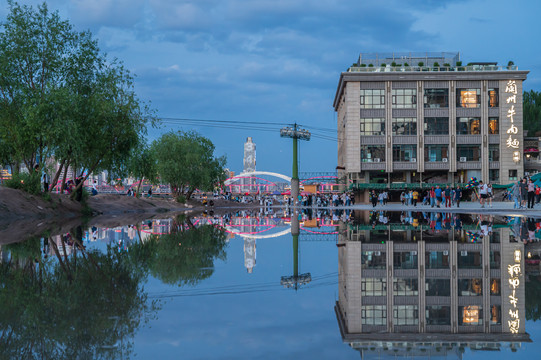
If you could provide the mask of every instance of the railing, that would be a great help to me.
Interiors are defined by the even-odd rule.
[[[518,71],[518,66],[514,65],[510,66],[481,65],[446,67],[440,66],[436,67],[418,66],[391,66],[389,65],[384,67],[382,66],[351,66],[346,72],[463,72],[472,71],[476,72],[483,71]]]

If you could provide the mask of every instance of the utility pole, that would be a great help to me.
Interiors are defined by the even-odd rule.
[[[287,288],[294,288],[296,291],[302,285],[308,284],[311,280],[311,274],[309,273],[299,274],[298,269],[298,262],[299,248],[298,241],[300,226],[298,217],[297,212],[293,212],[291,216],[291,232],[293,240],[293,276],[281,276],[281,285]]]
[[[293,139],[293,161],[292,168],[291,191],[291,196],[293,200],[293,207],[298,205],[299,188],[298,165],[298,140],[304,140],[309,141],[311,136],[310,132],[304,129],[298,128],[296,122],[293,127],[285,127],[280,130],[280,137],[288,137]]]

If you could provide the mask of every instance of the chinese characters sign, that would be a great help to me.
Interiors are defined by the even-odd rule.
[[[513,80],[509,80],[507,84],[505,89],[506,99],[506,103],[511,105],[507,112],[507,117],[510,121],[510,126],[506,132],[509,136],[506,141],[506,145],[508,148],[517,149],[519,148],[520,142],[516,136],[518,133],[518,129],[514,123],[514,117],[516,114],[515,106],[517,102],[517,94],[518,92],[516,82]]]
[[[510,321],[508,319],[508,326],[511,333],[515,334],[519,332],[520,324],[519,311],[517,307],[519,299],[518,296],[518,289],[520,285],[520,280],[519,278],[522,272],[521,269],[521,264],[522,254],[520,250],[515,250],[513,258],[514,258],[514,264],[508,265],[509,282],[509,286],[511,291],[511,295],[509,295],[509,303],[513,306],[509,310]]]

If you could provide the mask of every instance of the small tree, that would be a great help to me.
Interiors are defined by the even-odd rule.
[[[225,175],[224,168],[226,161],[225,157],[214,158],[214,146],[211,141],[195,132],[184,132],[180,131],[176,133],[170,132],[165,134],[160,138],[152,143],[152,147],[156,160],[157,171],[162,181],[170,184],[172,191],[176,197],[183,195],[189,200],[194,190],[199,189],[205,191],[212,191],[217,186],[225,181]]]

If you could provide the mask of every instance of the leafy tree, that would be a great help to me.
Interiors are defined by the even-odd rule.
[[[117,59],[109,60],[100,50],[97,43],[89,32],[76,32],[67,21],[61,20],[57,12],[50,13],[45,3],[39,7],[21,6],[12,0],[8,0],[10,12],[0,29],[0,140],[10,152],[6,154],[0,154],[2,161],[18,164],[23,162],[30,171],[38,161],[53,157],[61,164],[52,183],[56,183],[61,172],[71,167],[87,177],[94,171],[107,170],[114,176],[124,173],[131,150],[143,142],[147,124],[155,124],[156,120],[151,109],[139,101],[134,91],[132,76]]]
[[[538,136],[541,129],[541,92],[537,92],[532,90],[528,92],[524,92],[523,97],[523,120],[524,124],[523,128],[527,129],[527,136]]]
[[[157,164],[157,170],[161,180],[162,181],[170,184],[172,190],[176,196],[185,195],[188,200],[192,194],[196,189],[204,191],[211,191],[226,179],[224,168],[226,161],[224,156],[218,158],[214,157],[214,151],[215,147],[211,141],[195,132],[180,132],[171,132],[164,134],[157,140],[153,142],[152,149],[155,155]]]

